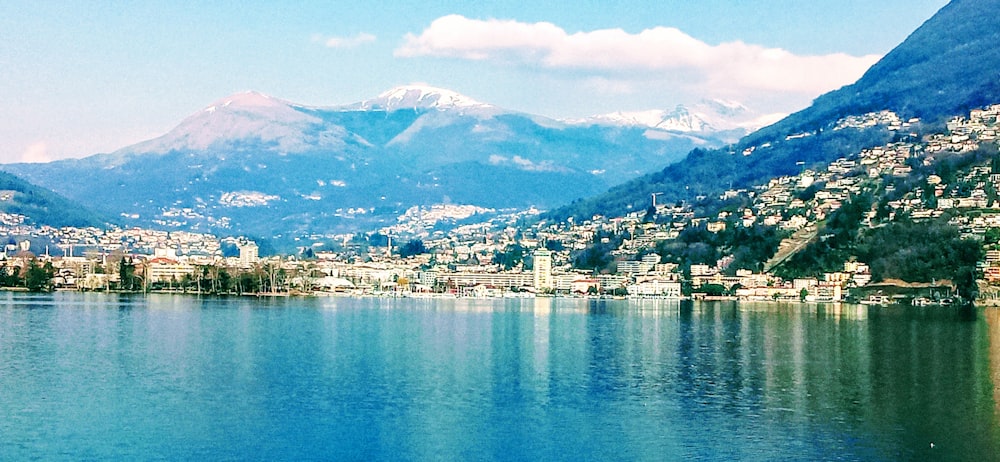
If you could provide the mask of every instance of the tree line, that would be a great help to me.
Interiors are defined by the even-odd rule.
[[[145,281],[144,276],[130,259],[123,257],[119,262],[119,280],[117,287],[111,286],[112,290],[130,291],[134,292],[145,291],[170,291],[186,293],[213,294],[229,294],[233,295],[288,292],[292,290],[309,290],[307,276],[314,276],[310,270],[298,271],[292,273],[273,263],[260,264],[248,269],[227,267],[219,265],[198,265],[193,273],[184,274],[180,279],[174,278],[167,281]]]
[[[0,287],[9,288],[18,288],[25,289],[32,292],[41,292],[53,290],[53,285],[52,280],[57,272],[51,262],[46,262],[41,265],[37,259],[31,259],[26,266],[22,267],[10,265],[5,261],[0,264]]]

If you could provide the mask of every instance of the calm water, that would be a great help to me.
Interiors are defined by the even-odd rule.
[[[62,293],[51,295],[0,294],[0,459],[346,460],[1000,460],[1000,316],[995,309],[964,317],[938,310],[869,309],[860,307],[564,300],[203,299],[175,296],[135,297]]]

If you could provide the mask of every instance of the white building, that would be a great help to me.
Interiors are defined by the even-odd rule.
[[[533,252],[533,265],[534,287],[538,290],[549,289],[553,289],[552,271],[552,263],[551,252],[546,249],[539,249]]]
[[[180,282],[186,275],[195,276],[197,267],[193,265],[161,257],[157,257],[150,260],[145,263],[145,278],[148,283],[173,283]]]
[[[254,242],[250,241],[238,246],[240,255],[239,259],[241,267],[251,267],[259,261],[258,251],[258,247]]]
[[[650,279],[627,286],[627,291],[630,296],[653,296],[669,298],[681,298],[682,294],[681,289],[681,283],[676,281],[670,281],[659,279]]]

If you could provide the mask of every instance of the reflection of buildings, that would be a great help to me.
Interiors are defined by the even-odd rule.
[[[533,311],[532,354],[532,361],[531,376],[525,378],[536,381],[539,393],[547,396],[550,392],[550,380],[537,380],[538,377],[549,378],[551,373],[549,366],[550,359],[549,354],[551,334],[552,310],[553,298],[534,298],[533,303]]]
[[[811,309],[796,305],[764,304],[741,304],[739,316],[742,333],[741,338],[746,338],[741,358],[751,371],[750,375],[760,374],[762,401],[768,408],[790,410],[799,415],[809,415],[821,408],[831,416],[870,408],[878,402],[877,371],[890,371],[881,362],[900,357],[901,353],[880,343],[879,338],[896,339],[895,333],[872,332],[872,325],[866,321],[869,308],[858,305],[838,304],[823,304]],[[845,395],[850,396],[852,401],[846,408],[842,399]],[[920,389],[915,383],[913,389]],[[848,395],[845,390],[853,390]]]

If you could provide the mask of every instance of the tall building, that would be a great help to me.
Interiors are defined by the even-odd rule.
[[[240,265],[244,267],[251,267],[259,261],[258,252],[258,247],[253,241],[249,241],[238,246],[239,250]]]
[[[550,289],[554,288],[552,274],[552,265],[551,252],[543,248],[533,251],[533,264],[534,286],[536,290]]]

